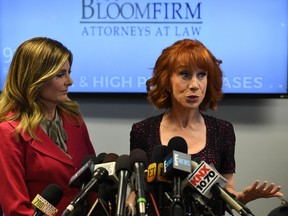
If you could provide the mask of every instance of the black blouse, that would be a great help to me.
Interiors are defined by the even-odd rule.
[[[230,122],[224,120],[218,119],[214,117],[202,114],[205,122],[206,128],[206,144],[204,148],[199,152],[195,154],[191,155],[192,159],[195,157],[199,157],[207,163],[209,164],[213,164],[216,169],[222,174],[235,173],[235,134],[233,126]],[[130,134],[130,150],[138,148],[142,149],[147,153],[148,161],[150,164],[152,159],[152,150],[155,145],[161,145],[160,136],[160,124],[162,120],[164,113],[162,115],[154,116],[133,124]]]

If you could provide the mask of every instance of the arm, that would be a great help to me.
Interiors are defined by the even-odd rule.
[[[0,194],[0,201],[3,212],[6,215],[14,215],[18,214],[25,215],[32,215],[34,212],[33,208],[30,202],[30,198],[25,180],[26,180],[25,168],[24,164],[25,158],[25,143],[15,141],[15,135],[13,132],[14,128],[13,128],[7,123],[1,123],[0,128],[0,135],[1,139],[0,148],[0,171],[1,175]]]
[[[236,196],[236,199],[243,203],[244,204],[246,204],[251,201],[261,198],[281,197],[284,195],[280,192],[281,186],[277,186],[273,183],[268,184],[267,180],[263,182],[259,185],[260,181],[256,180],[252,185],[245,187],[242,191],[238,192],[235,191],[235,187],[234,174],[223,174],[223,175],[227,180],[228,181],[225,187],[225,189]]]
[[[221,128],[221,131],[224,131],[223,136],[221,142],[224,146],[223,150],[222,155],[225,155],[224,160],[221,165],[225,165],[223,169],[219,172],[224,173],[224,172],[227,174],[222,174],[228,181],[225,188],[229,192],[235,195],[237,199],[244,204],[246,204],[251,201],[261,198],[280,197],[284,195],[278,191],[282,188],[280,186],[276,186],[272,183],[268,185],[267,181],[262,182],[259,186],[260,181],[258,180],[251,185],[243,189],[242,191],[238,192],[235,191],[235,183],[234,179],[235,165],[235,161],[234,157],[235,151],[235,134],[234,130],[233,125],[229,123],[230,124],[226,124],[226,127]]]

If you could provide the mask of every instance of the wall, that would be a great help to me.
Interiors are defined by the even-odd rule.
[[[257,179],[262,181],[267,180],[281,186],[287,200],[288,188],[287,154],[288,150],[288,114],[287,116],[288,103],[288,99],[228,99],[223,100],[216,112],[209,112],[209,114],[225,119],[233,123],[236,134],[236,161],[237,165],[236,170],[236,190],[241,190],[245,187],[251,184]],[[108,153],[113,152],[119,155],[124,154],[129,154],[129,134],[132,124],[149,116],[157,114],[161,112],[156,110],[143,98],[99,98],[78,96],[73,98],[79,102],[90,133],[91,139],[98,153],[104,152]],[[280,200],[275,197],[270,199],[261,199],[249,203],[248,207],[253,211],[254,215],[259,216],[267,215],[271,210],[280,205]]]

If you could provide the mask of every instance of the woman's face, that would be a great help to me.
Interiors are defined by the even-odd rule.
[[[50,80],[46,83],[44,85],[40,91],[39,96],[42,101],[49,107],[51,106],[55,106],[62,102],[64,102],[68,100],[68,87],[72,85],[74,83],[73,82],[70,76],[70,64],[68,60],[67,60],[63,67],[54,78]]]
[[[207,80],[208,72],[199,69],[192,71],[191,69],[183,67],[173,73],[170,79],[171,85],[171,91],[172,105],[173,107],[178,106],[185,108],[194,110],[198,109],[204,98],[206,93],[207,87]]]

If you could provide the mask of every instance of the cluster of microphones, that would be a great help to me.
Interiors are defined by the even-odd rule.
[[[182,137],[172,137],[167,146],[162,145],[158,145],[153,148],[152,155],[152,163],[148,164],[147,154],[144,150],[140,149],[131,150],[129,155],[124,154],[119,156],[114,153],[102,153],[97,156],[88,156],[83,160],[81,168],[71,177],[68,185],[71,187],[77,187],[81,189],[63,212],[61,216],[83,215],[83,213],[75,213],[79,206],[83,206],[91,192],[96,192],[98,195],[94,203],[85,213],[85,215],[122,216],[128,215],[129,207],[126,203],[128,194],[132,191],[136,194],[135,203],[136,215],[142,216],[146,215],[153,216],[178,216],[191,215],[214,216],[225,215],[226,212],[233,216],[235,213],[245,216],[253,215],[249,208],[236,200],[235,196],[223,188],[227,181],[225,178],[219,174],[213,166],[198,158],[191,159],[191,155],[187,154],[187,143]],[[46,215],[53,216],[57,215],[57,205],[63,195],[62,189],[57,184],[50,184],[42,193],[37,195],[32,202],[36,210],[34,216]]]

